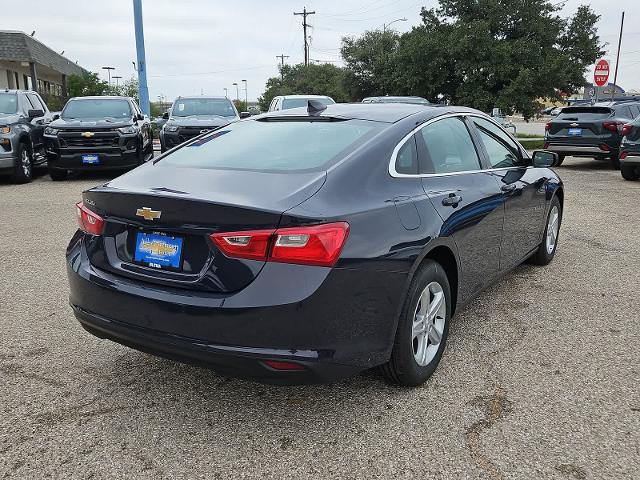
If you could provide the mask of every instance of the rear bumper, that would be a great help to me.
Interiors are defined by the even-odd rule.
[[[627,165],[640,166],[640,150],[636,151],[627,151],[627,155],[623,160],[621,157],[620,161],[621,165]]]
[[[550,142],[546,150],[564,155],[577,156],[610,156],[612,153],[612,149],[607,150],[602,148],[598,145],[577,145],[555,144]]]
[[[243,347],[210,344],[198,339],[168,334],[138,327],[94,314],[72,305],[74,314],[85,330],[99,338],[108,339],[143,352],[181,362],[211,368],[223,375],[250,379],[264,383],[291,384],[325,383],[352,376],[363,369],[358,367],[318,361],[317,352]],[[265,360],[276,360],[292,362],[304,367],[304,370],[294,370],[290,371],[274,370],[264,363]]]
[[[67,268],[70,287],[70,303],[78,320],[92,333],[140,350],[185,362],[203,364],[228,375],[275,383],[301,383],[334,381],[386,362],[390,355],[399,307],[403,299],[407,274],[279,264],[267,264],[253,283],[236,293],[224,294],[198,292],[143,283],[96,269],[88,260],[81,235],[76,235],[67,252]],[[263,364],[263,360],[287,360],[302,364],[306,370],[289,372],[273,370]]]

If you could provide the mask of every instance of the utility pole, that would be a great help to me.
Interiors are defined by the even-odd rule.
[[[302,27],[303,25],[304,45],[304,64],[308,66],[309,60],[309,49],[307,33],[307,27],[311,25],[307,25],[307,16],[312,15],[316,13],[314,10],[310,12],[306,11],[306,7],[304,7],[302,12],[294,12],[294,15],[303,15],[303,20]]]
[[[234,85],[236,88],[236,100],[239,101],[239,87],[237,82],[235,82],[231,85]]]
[[[149,95],[147,83],[144,38],[142,8],[142,0],[133,0],[134,20],[137,57],[138,84],[139,92],[140,108],[144,114],[150,116],[150,110]]]
[[[619,59],[623,29],[624,20],[625,12],[623,11],[622,13],[620,30],[618,46],[614,76],[614,85],[613,87],[611,97],[613,101],[617,84],[617,79]]]
[[[279,58],[281,61],[280,74],[281,72],[281,80],[283,80],[282,68],[284,67],[284,60],[285,58],[289,58],[289,55],[288,55],[280,54],[282,55],[277,55],[276,58]]]

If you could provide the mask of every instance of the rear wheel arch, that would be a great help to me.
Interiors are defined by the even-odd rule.
[[[460,276],[459,263],[455,252],[455,248],[445,243],[440,242],[426,250],[415,264],[410,273],[407,284],[407,290],[416,274],[419,272],[426,260],[431,260],[437,262],[444,269],[445,273],[448,278],[451,290],[452,304],[452,316],[455,311],[458,299],[459,281]]]
[[[561,209],[563,209],[564,205],[564,192],[563,187],[560,186],[559,185],[554,193],[554,194],[558,199],[559,200]]]

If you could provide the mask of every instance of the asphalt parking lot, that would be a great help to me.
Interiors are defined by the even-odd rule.
[[[446,353],[435,375],[420,389],[390,387],[373,371],[335,385],[292,387],[266,386],[218,376],[210,371],[153,357],[88,335],[76,322],[67,303],[68,290],[64,266],[64,249],[76,227],[74,206],[82,190],[104,181],[105,177],[84,177],[54,184],[46,174],[27,186],[0,181],[0,413],[0,478],[110,478],[262,478],[579,479],[640,479],[640,297],[637,292],[640,275],[640,182],[626,182],[603,162],[569,158],[558,170],[566,185],[566,207],[557,256],[547,268],[521,266],[458,314],[452,323]]]

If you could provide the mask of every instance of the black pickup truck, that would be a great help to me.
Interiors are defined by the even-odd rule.
[[[43,132],[47,123],[51,120],[51,115],[45,103],[37,93],[32,91],[6,89],[0,91],[0,175],[10,175],[14,183],[26,183],[32,180],[34,167],[45,165],[47,160],[44,152],[43,139]]]
[[[98,97],[77,97],[69,100],[58,118],[54,119],[44,131],[44,141],[48,160],[49,174],[53,180],[62,180],[67,178],[69,172],[74,171],[107,170],[123,170],[136,167],[153,157],[153,146],[150,120],[142,114],[133,98],[113,96],[100,96]]]

